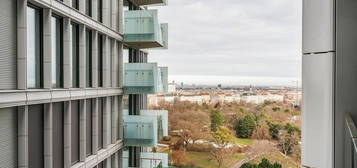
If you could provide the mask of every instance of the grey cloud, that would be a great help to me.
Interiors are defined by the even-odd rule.
[[[159,62],[160,64],[169,66],[171,75],[232,76],[240,77],[243,76],[254,76],[284,78],[300,78],[301,66],[301,1],[297,0],[169,0],[169,6],[159,7],[159,17],[162,22],[169,22],[169,50],[150,50],[150,60]]]

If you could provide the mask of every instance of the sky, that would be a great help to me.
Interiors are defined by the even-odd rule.
[[[218,84],[227,85],[289,85],[296,86],[296,80],[300,80],[301,76],[301,32],[302,4],[300,0],[168,0],[168,6],[156,7],[159,11],[159,21],[163,23],[169,22],[169,50],[149,50],[149,62],[158,62],[160,66],[169,66],[169,81],[175,80],[178,83],[184,82],[184,84],[205,84],[214,85]]]

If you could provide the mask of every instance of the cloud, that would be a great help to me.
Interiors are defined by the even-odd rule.
[[[237,78],[248,77],[245,79],[263,78],[288,79],[301,77],[301,1],[297,0],[187,0],[169,0],[169,6],[159,7],[154,7],[159,9],[159,16],[160,22],[169,22],[169,50],[149,50],[149,60],[169,67],[170,75],[177,76],[214,76],[218,81],[220,76],[228,76],[232,78]],[[201,83],[213,83],[206,81],[202,78]]]

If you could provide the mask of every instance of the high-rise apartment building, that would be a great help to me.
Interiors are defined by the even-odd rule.
[[[160,4],[167,4],[162,0],[4,0],[0,0],[0,168],[88,168],[155,167],[167,164],[167,156],[153,153],[147,147],[154,147],[161,136],[167,133],[167,111],[147,111],[145,94],[163,92],[167,89],[167,68],[159,68],[156,63],[147,63],[147,51],[142,49],[167,47],[167,24],[158,24],[157,10],[149,10],[147,5]],[[123,98],[124,94],[129,94],[129,100],[130,107],[127,115],[123,116]],[[123,59],[123,49],[129,50],[130,63],[124,66]],[[130,81],[124,87],[124,79]]]
[[[302,114],[303,118],[302,122],[302,166],[310,168],[352,168],[357,166],[356,143],[357,134],[354,121],[357,121],[357,58],[356,54],[357,38],[357,1],[349,0],[303,0],[303,57],[302,55],[303,64],[302,81],[303,97]]]

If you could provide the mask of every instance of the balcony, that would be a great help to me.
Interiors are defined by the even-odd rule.
[[[159,67],[158,68],[157,63],[126,63],[124,66],[124,93],[127,94],[148,94],[167,93],[168,83],[168,68],[166,67]]]
[[[131,0],[131,2],[138,6],[142,6],[155,5],[164,5],[164,6],[168,5],[168,1],[166,0]],[[127,6],[128,6],[128,5],[127,1],[124,1],[124,5]]]
[[[167,48],[168,40],[168,24],[159,24],[158,19],[158,10],[131,10],[129,11],[125,11],[124,16],[124,42],[131,47],[139,49],[152,48]]]
[[[164,110],[141,110],[139,115],[128,115],[128,110],[123,110],[124,120],[124,146],[139,146],[152,147],[156,146],[158,141],[163,137],[168,135],[168,111]]]
[[[141,152],[140,155],[140,168],[157,168],[168,167],[168,154],[164,153],[155,153],[145,152]],[[124,151],[123,154],[123,168],[129,168],[128,163],[129,153],[128,151]]]
[[[157,133],[158,129],[157,123],[158,123],[157,117],[151,116],[130,115],[126,115],[125,117],[124,115],[124,145],[127,146],[135,146],[152,147],[156,146],[158,141]]]

